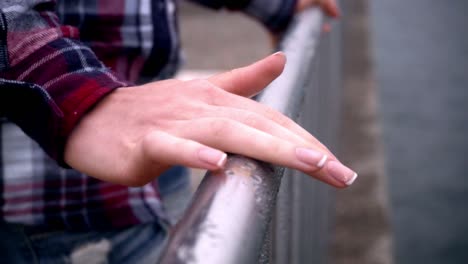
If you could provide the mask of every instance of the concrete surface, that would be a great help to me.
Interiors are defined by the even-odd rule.
[[[343,48],[344,99],[340,154],[342,161],[358,172],[360,176],[351,187],[345,190],[336,192],[336,222],[333,241],[330,251],[331,263],[340,264],[354,264],[369,263],[382,264],[393,263],[392,254],[392,236],[388,218],[387,180],[384,173],[383,154],[381,143],[381,133],[377,103],[377,93],[372,60],[369,18],[369,0],[355,0],[342,2],[344,11],[343,24]]]
[[[271,44],[267,33],[260,24],[250,19],[246,19],[245,15],[239,13],[226,11],[216,12],[182,1],[180,12],[180,27],[185,57],[185,62],[184,69],[197,70],[225,70],[247,65],[271,53]]]
[[[384,118],[384,133],[393,217],[393,224],[395,232],[396,262],[403,264],[423,263],[427,264],[450,263],[468,263],[468,182],[467,178],[468,164],[468,68],[468,1],[463,0],[440,1],[436,0],[374,0],[372,6],[372,22],[375,41],[375,55],[382,113]]]

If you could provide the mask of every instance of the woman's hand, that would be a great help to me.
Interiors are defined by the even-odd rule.
[[[277,53],[251,65],[205,79],[189,81],[168,80],[151,83],[137,87],[118,89],[109,95],[82,119],[69,138],[65,150],[65,161],[74,168],[102,180],[132,186],[140,186],[149,182],[173,165],[180,165],[211,170],[217,170],[224,166],[227,152],[239,154],[302,171],[320,180],[337,187],[346,187],[355,179],[356,174],[340,163],[328,149],[310,134],[290,119],[278,112],[249,98],[262,90],[283,71],[286,59],[283,53]]]
[[[310,7],[314,6],[318,6],[329,16],[333,18],[336,18],[340,16],[340,13],[336,0],[298,0],[296,6],[295,11],[297,12],[295,13],[300,12]]]
[[[301,12],[309,8],[316,6],[320,7],[326,15],[332,18],[338,18],[340,15],[340,13],[336,0],[297,0],[295,11],[296,14]],[[282,33],[270,33],[270,36],[273,47],[276,48],[281,38]],[[323,26],[323,31],[327,33],[331,31],[331,27],[330,23],[325,23]]]

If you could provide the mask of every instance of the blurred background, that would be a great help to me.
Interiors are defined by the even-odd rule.
[[[354,185],[346,190],[334,191],[333,216],[328,238],[327,263],[468,263],[468,178],[468,125],[468,1],[402,0],[341,0],[343,15],[340,20],[332,23],[332,28],[341,34],[342,84],[343,100],[335,102],[342,105],[339,136],[339,145],[335,151],[343,162],[358,172],[360,176]],[[186,62],[181,73],[181,78],[204,76],[252,63],[272,52],[271,39],[262,26],[240,14],[206,10],[182,1],[180,12],[180,25]]]

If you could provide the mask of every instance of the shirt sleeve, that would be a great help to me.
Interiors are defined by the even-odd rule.
[[[55,9],[55,1],[47,0],[23,0],[21,1],[0,1],[0,114],[18,125],[31,137],[38,142],[49,155],[64,165],[63,156],[64,148],[67,138],[82,116],[94,106],[97,102],[114,89],[128,85],[117,79],[113,73],[102,64],[91,50],[79,41],[79,32],[76,28],[59,24]]]
[[[288,26],[293,16],[297,0],[192,0],[192,1],[214,9],[226,8],[232,10],[239,10],[243,11],[248,15],[256,19],[266,26],[271,32],[281,32]]]

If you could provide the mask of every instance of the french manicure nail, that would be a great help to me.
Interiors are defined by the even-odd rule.
[[[358,176],[358,174],[342,164],[336,161],[329,161],[327,165],[327,169],[330,175],[337,180],[349,186],[355,181]]]
[[[316,166],[314,167],[322,168],[325,164],[328,158],[328,156],[327,155],[311,149],[303,148],[296,148],[296,155],[299,160],[309,165]]]
[[[281,51],[278,51],[273,54],[271,55],[274,56],[284,55],[285,54]]]
[[[198,152],[198,156],[201,161],[208,163],[217,167],[220,168],[224,167],[225,164],[227,160],[227,154],[221,151],[215,149],[207,148],[203,148]]]

